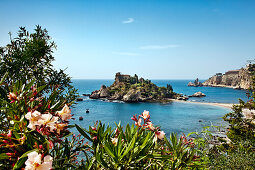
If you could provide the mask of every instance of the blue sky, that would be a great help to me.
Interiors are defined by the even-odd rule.
[[[57,68],[67,68],[67,73],[74,78],[95,79],[112,79],[117,71],[128,74],[136,74],[151,79],[193,79],[197,78],[206,79],[216,73],[239,68],[245,65],[247,59],[255,59],[255,1],[244,0],[79,0],[66,1],[62,0],[42,0],[24,1],[0,0],[0,46],[5,46],[9,41],[8,32],[16,33],[19,26],[24,26],[31,31],[38,24],[47,29],[58,47],[54,54],[56,60],[53,65]]]

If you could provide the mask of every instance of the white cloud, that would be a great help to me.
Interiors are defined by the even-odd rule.
[[[140,56],[140,54],[139,53],[135,53],[123,52],[111,52],[114,54],[125,56]]]
[[[174,48],[179,47],[179,45],[173,44],[170,44],[166,45],[152,45],[142,46],[139,48],[145,50],[150,49],[154,50],[155,48],[155,50],[159,49],[163,49]]]
[[[128,24],[134,22],[134,18],[129,18],[126,20],[122,21],[123,24]]]

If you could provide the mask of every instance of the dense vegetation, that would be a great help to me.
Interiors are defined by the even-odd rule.
[[[132,81],[127,80],[120,83],[111,85],[109,88],[110,92],[110,95],[114,95],[116,92],[120,92],[124,94],[123,95],[127,94],[130,90],[135,90],[136,92],[140,92],[142,97],[144,98],[159,99],[169,98],[173,98],[176,94],[173,90],[172,86],[169,84],[167,84],[167,87],[159,87],[153,83],[149,80],[137,81],[132,82]],[[131,79],[133,78],[132,76]]]
[[[227,134],[229,140],[218,138],[216,143],[212,144],[212,139],[216,138],[211,134],[211,127],[206,127],[199,133],[191,133],[187,136],[183,135],[179,137],[173,133],[168,140],[161,128],[151,123],[149,111],[145,111],[139,116],[135,115],[131,118],[135,123],[124,127],[117,123],[115,128],[107,126],[99,121],[93,126],[84,129],[76,125],[70,125],[69,121],[72,117],[70,108],[77,96],[76,91],[71,85],[70,78],[61,70],[57,72],[50,63],[54,60],[52,53],[55,46],[48,35],[47,31],[37,26],[35,33],[29,34],[24,27],[20,29],[17,38],[11,39],[11,43],[0,49],[1,64],[0,73],[2,78],[0,82],[0,115],[1,119],[0,132],[0,165],[1,169],[79,169],[254,169],[255,161],[255,124],[254,117],[245,117],[242,113],[244,109],[255,111],[255,76],[253,80],[253,87],[250,91],[248,102],[240,101],[238,105],[233,105],[233,111],[224,116],[224,120],[230,124]],[[173,92],[171,85],[165,88],[155,87],[151,82],[147,81],[140,82],[135,76],[131,81],[119,85],[120,91],[131,88],[136,89],[144,89],[144,96],[168,94]],[[70,128],[76,128],[81,134],[75,135],[70,132]],[[250,69],[251,73],[254,74],[254,69]]]
[[[121,100],[127,102],[169,102],[168,98],[169,99],[171,99],[176,98],[181,95],[174,92],[172,86],[168,83],[166,87],[159,87],[153,83],[149,80],[145,80],[142,78],[138,79],[137,75],[133,76],[125,75],[121,75],[120,73],[116,73],[115,80],[115,81],[111,86],[107,87],[103,85],[100,90],[93,91],[90,97],[95,99],[102,98],[106,98],[110,100]]]

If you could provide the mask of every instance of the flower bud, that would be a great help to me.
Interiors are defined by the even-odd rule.
[[[13,131],[9,130],[9,134],[8,132],[7,137],[11,137],[12,136],[12,132]]]

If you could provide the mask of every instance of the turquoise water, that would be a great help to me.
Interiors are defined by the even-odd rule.
[[[106,101],[89,99],[88,97],[83,97],[84,101],[78,103],[72,110],[75,120],[70,121],[73,125],[75,123],[85,128],[93,124],[96,120],[100,120],[104,123],[114,126],[114,122],[121,122],[123,125],[134,122],[130,119],[134,114],[141,114],[145,109],[150,111],[152,123],[156,125],[160,125],[162,130],[169,134],[172,132],[181,133],[188,133],[194,131],[200,131],[203,126],[212,124],[217,125],[223,123],[222,116],[230,111],[229,109],[201,104],[181,103],[175,102],[167,104],[153,103],[136,103],[110,102]],[[206,93],[207,97],[199,99],[190,99],[193,100],[207,102],[235,103],[238,101],[237,98],[241,98],[245,99],[245,91],[225,88],[203,87],[187,87],[188,80],[153,80],[154,83],[160,86],[165,85],[168,83],[172,84],[174,91],[189,95],[199,91]],[[101,84],[111,85],[114,80],[73,80],[74,86],[79,89],[79,94],[89,93],[100,88]],[[83,121],[79,121],[79,116],[83,116]],[[90,113],[85,113],[86,109],[90,109]],[[202,123],[198,121],[202,119]],[[73,131],[76,132],[75,128]]]

